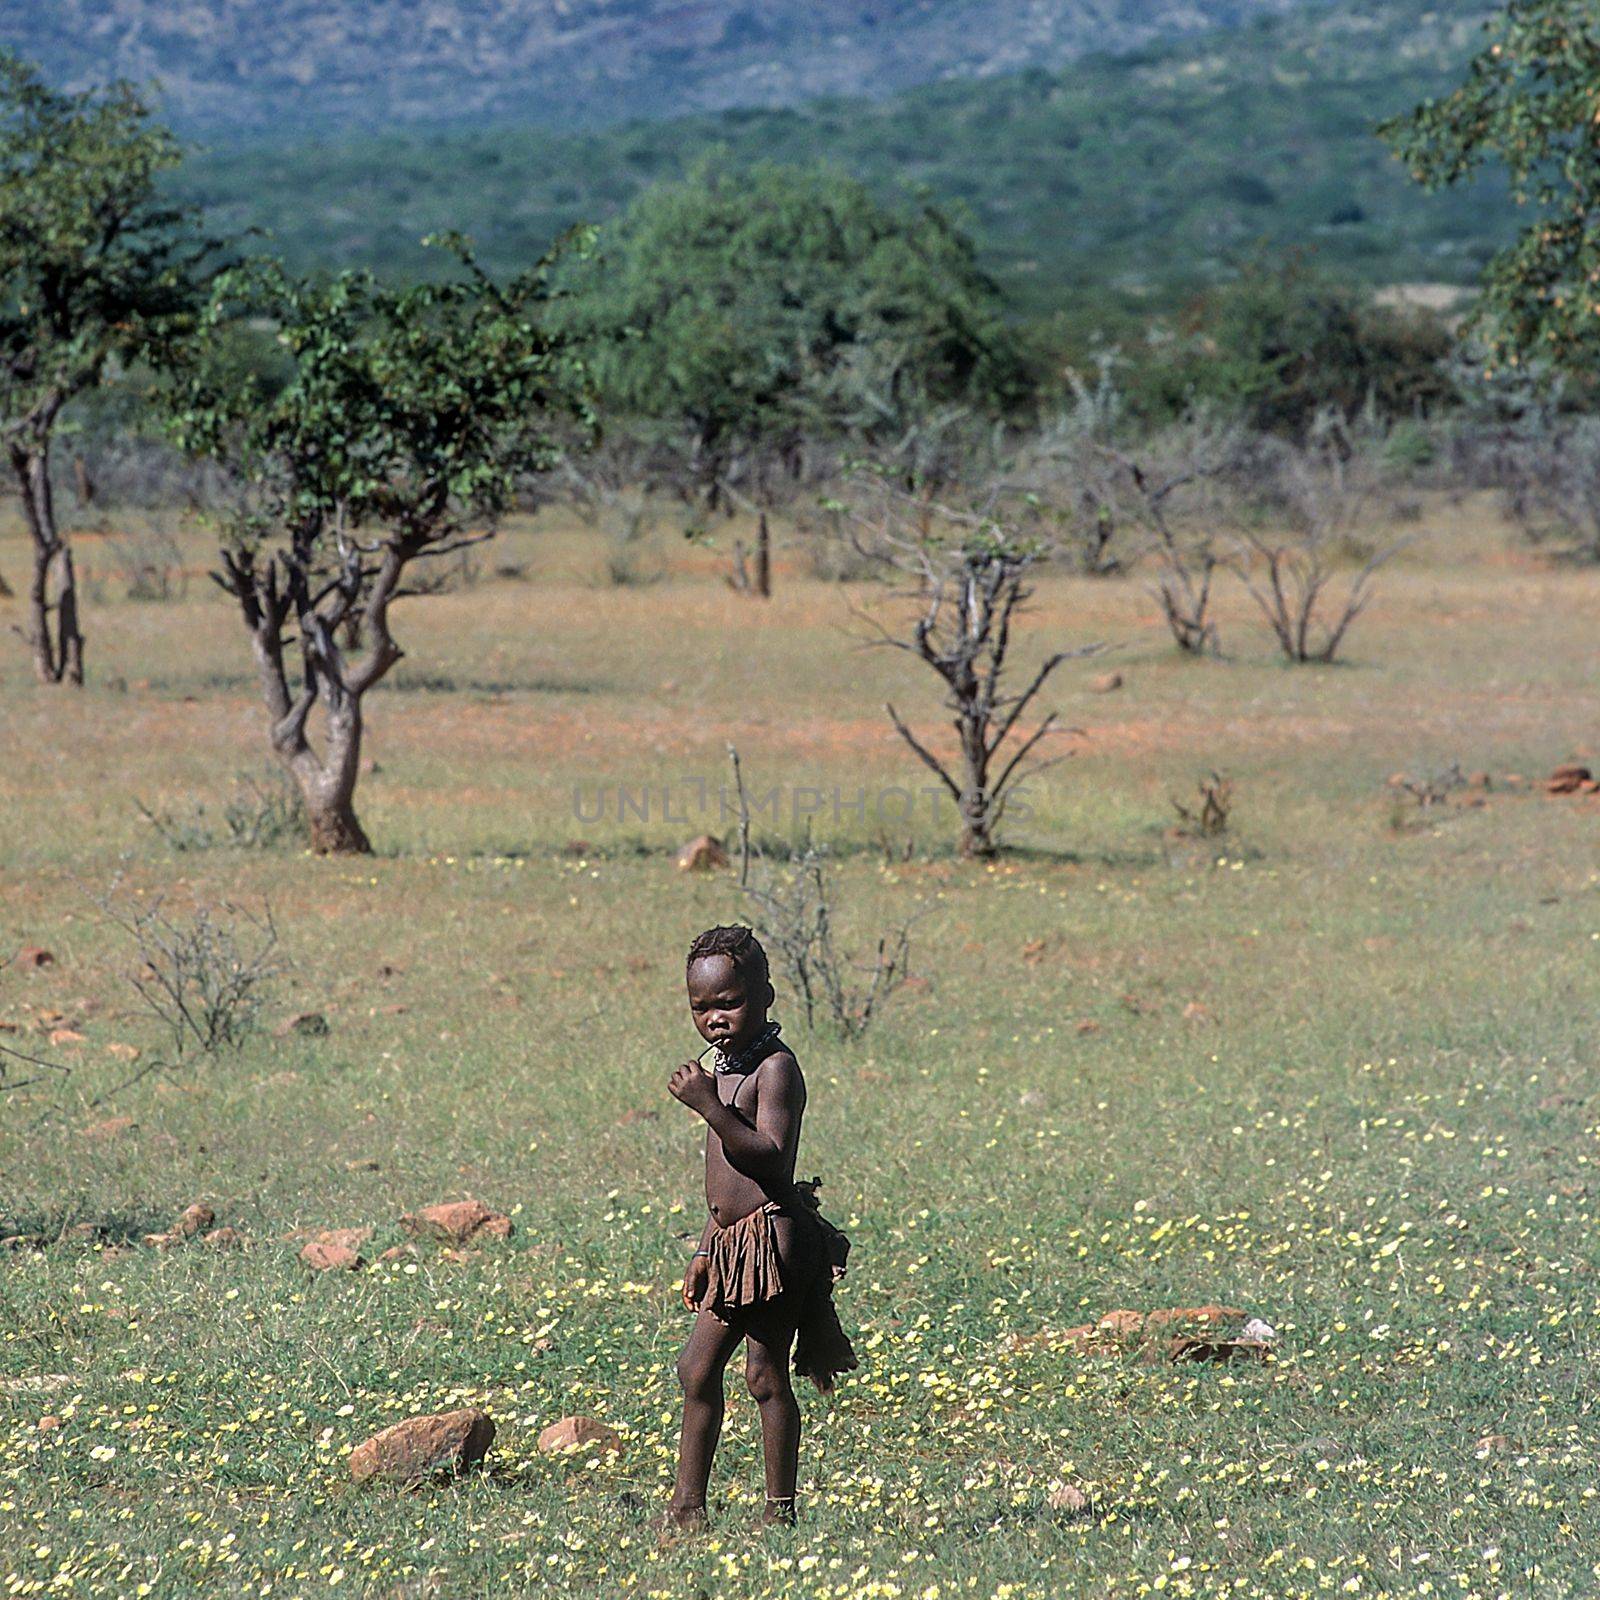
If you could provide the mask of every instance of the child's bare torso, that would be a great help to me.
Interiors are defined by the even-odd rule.
[[[796,1115],[784,1151],[781,1183],[775,1183],[770,1194],[763,1186],[734,1168],[726,1157],[721,1140],[713,1130],[708,1129],[706,1145],[706,1200],[712,1217],[719,1227],[727,1227],[758,1210],[770,1200],[787,1201],[793,1181],[802,1116]],[[758,1120],[762,1078],[771,1065],[789,1054],[781,1049],[748,1073],[717,1074],[717,1095],[722,1102],[733,1106],[754,1123]],[[803,1110],[804,1092],[802,1085],[801,1102]]]

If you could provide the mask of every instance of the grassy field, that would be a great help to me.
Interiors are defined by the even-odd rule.
[[[1436,503],[1335,669],[1284,668],[1241,592],[1225,595],[1221,662],[1178,659],[1141,581],[1042,580],[1027,646],[1107,640],[1126,687],[1088,694],[1098,662],[1065,667],[1049,700],[1077,727],[1073,757],[1037,783],[1016,854],[997,867],[961,864],[921,798],[909,826],[884,791],[925,781],[881,713],[887,696],[925,729],[942,725],[930,683],[901,655],[858,649],[849,605],[888,606],[881,588],[824,584],[783,566],[771,605],[740,601],[691,550],[650,586],[608,586],[596,550],[558,520],[512,528],[491,556],[524,572],[406,605],[406,662],[375,698],[361,798],[375,859],[321,861],[292,850],[172,850],[136,809],[214,813],[264,755],[241,629],[198,575],[182,601],[131,604],[108,577],[87,616],[93,686],[82,696],[34,688],[15,640],[0,660],[0,947],[47,946],[53,966],[0,970],[0,1041],[72,1064],[69,1083],[0,1102],[0,1228],[53,1241],[0,1258],[0,1594],[846,1597],[1593,1595],[1600,1586],[1595,1405],[1600,801],[1546,797],[1532,780],[1600,742],[1600,578],[1522,553],[1480,502]],[[802,1164],[857,1247],[839,1302],[865,1363],[830,1404],[806,1394],[798,1529],[760,1533],[759,1437],[736,1376],[707,1541],[656,1542],[676,1441],[677,1284],[700,1217],[697,1123],[664,1095],[668,1071],[697,1045],[682,998],[682,953],[693,933],[742,911],[729,875],[680,875],[672,849],[709,826],[732,739],[756,788],[779,787],[785,838],[818,789],[847,940],[915,912],[915,984],[856,1045],[805,1032],[781,982],[779,1008],[812,1086]],[[128,981],[134,957],[96,902],[271,903],[291,963],[245,1047],[96,1099],[163,1050]],[[352,1489],[343,1458],[367,1434],[409,1412],[485,1406],[500,1430],[485,1472],[413,1493]],[[1216,1303],[1242,1307],[1279,1330],[1269,1362],[1174,1365],[1058,1337],[1107,1311]],[[373,1225],[369,1258],[400,1239],[401,1212],[467,1194],[513,1214],[510,1241],[315,1277],[299,1264],[293,1229]],[[1170,837],[1171,803],[1214,767],[1234,780],[1233,831],[1205,845]],[[1484,802],[1396,812],[1390,774],[1488,771]],[[139,1244],[195,1199],[249,1240],[239,1253]],[[577,1411],[622,1434],[622,1456],[543,1457],[539,1429]],[[277,1023],[321,1011],[326,1037],[274,1036]],[[1090,1497],[1086,1516],[1051,1507],[1060,1483]],[[23,550],[8,532],[0,568],[15,585]]]

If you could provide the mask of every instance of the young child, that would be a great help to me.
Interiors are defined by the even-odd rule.
[[[767,1016],[774,999],[765,952],[748,927],[718,927],[699,935],[688,951],[686,978],[690,1008],[699,1034],[715,1047],[713,1072],[692,1059],[676,1069],[668,1092],[707,1122],[705,1190],[710,1215],[686,1273],[681,1295],[697,1320],[677,1363],[684,1404],[677,1480],[667,1518],[679,1527],[704,1527],[708,1478],[724,1415],[723,1369],[742,1339],[746,1344],[746,1383],[760,1410],[765,1465],[767,1522],[794,1522],[800,1417],[789,1374],[790,1345],[795,1345],[794,1367],[827,1393],[837,1375],[858,1365],[833,1309],[832,1286],[849,1246],[817,1210],[816,1183],[796,1185],[794,1175],[806,1090],[798,1063]]]

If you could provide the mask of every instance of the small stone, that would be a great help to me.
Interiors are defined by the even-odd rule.
[[[353,1158],[345,1162],[345,1169],[352,1172],[361,1171],[376,1172],[380,1170],[380,1164],[377,1160],[369,1158]]]
[[[215,1214],[212,1208],[202,1202],[196,1202],[185,1208],[176,1221],[173,1227],[173,1232],[183,1238],[189,1238],[211,1229],[215,1221]]]
[[[106,1044],[106,1052],[115,1059],[130,1063],[137,1060],[141,1053],[138,1047],[122,1042],[113,1041]]]
[[[300,1037],[326,1037],[331,1030],[326,1017],[322,1012],[306,1012],[297,1014],[281,1022],[274,1031],[277,1038]]]
[[[75,1029],[66,1027],[52,1029],[49,1035],[49,1041],[52,1047],[63,1047],[83,1043],[85,1039],[85,1035]]]
[[[62,1419],[58,1416],[51,1414],[47,1414],[40,1417],[37,1424],[38,1432],[51,1432],[59,1430],[62,1425]]]
[[[378,1481],[411,1485],[438,1474],[463,1472],[483,1461],[495,1437],[494,1425],[486,1413],[473,1407],[447,1413],[409,1418],[373,1436],[356,1447],[349,1459],[349,1470],[356,1483]]]
[[[56,958],[53,952],[45,948],[29,946],[20,950],[14,959],[14,965],[24,970],[36,971],[56,964]]]
[[[1184,1020],[1191,1023],[1208,1023],[1214,1021],[1214,1014],[1205,1004],[1195,1001],[1186,1005],[1183,1012]]]
[[[1481,1460],[1492,1454],[1501,1454],[1510,1450],[1510,1442],[1504,1434],[1490,1433],[1480,1438],[1475,1447],[1475,1453]]]
[[[469,1199],[458,1202],[441,1203],[401,1217],[400,1222],[403,1229],[414,1237],[428,1237],[459,1245],[481,1235],[503,1238],[511,1236],[513,1226],[509,1218],[495,1212],[480,1200]]]
[[[417,1254],[415,1247],[408,1243],[403,1243],[392,1246],[384,1250],[378,1258],[381,1263],[388,1263],[407,1258],[414,1258]]]
[[[1088,686],[1091,692],[1099,694],[1113,692],[1124,687],[1125,679],[1120,671],[1112,670],[1098,675],[1091,679]]]
[[[236,1228],[213,1228],[210,1233],[202,1234],[199,1242],[211,1250],[244,1250],[244,1235]]]
[[[728,856],[720,841],[712,835],[705,834],[696,837],[681,847],[677,856],[677,866],[680,871],[708,871],[726,867],[730,864]]]
[[[1088,1497],[1080,1490],[1071,1484],[1059,1484],[1052,1489],[1048,1497],[1048,1504],[1052,1509],[1070,1516],[1082,1515],[1089,1510],[1090,1503]]]
[[[1024,1110],[1042,1109],[1046,1104],[1046,1098],[1040,1091],[1030,1089],[1022,1092],[1019,1096],[1019,1106]]]
[[[300,1252],[300,1260],[312,1269],[320,1272],[329,1271],[356,1271],[364,1267],[364,1260],[357,1250],[342,1245],[314,1239],[305,1243]]]
[[[614,1454],[621,1453],[621,1440],[613,1430],[592,1418],[580,1415],[573,1415],[561,1419],[545,1428],[538,1437],[537,1448],[542,1454],[563,1453],[593,1445],[599,1450]]]
[[[1552,795],[1562,795],[1576,792],[1593,778],[1591,770],[1586,766],[1576,763],[1566,763],[1556,767],[1545,782],[1546,792]]]
[[[171,1248],[183,1242],[180,1236],[173,1232],[153,1232],[142,1235],[142,1242],[148,1247],[155,1249],[166,1249]]]
[[[1087,1036],[1095,1034],[1101,1031],[1101,1025],[1093,1019],[1080,1019],[1075,1026],[1076,1033],[1081,1036]]]

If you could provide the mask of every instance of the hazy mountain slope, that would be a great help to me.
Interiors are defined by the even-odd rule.
[[[926,87],[883,101],[834,101],[783,111],[743,111],[566,136],[529,128],[345,139],[286,147],[218,152],[195,160],[184,175],[184,193],[209,205],[220,225],[270,227],[273,247],[301,265],[361,262],[402,274],[427,269],[418,241],[428,230],[457,226],[476,236],[488,263],[504,270],[526,262],[571,221],[605,218],[650,180],[681,171],[703,151],[720,145],[735,160],[828,161],[892,192],[912,184],[963,210],[1016,305],[1031,312],[1076,308],[1111,285],[1170,294],[1211,278],[1256,244],[1310,246],[1343,271],[1370,282],[1420,279],[1469,280],[1509,232],[1511,213],[1500,190],[1487,184],[1432,198],[1418,190],[1371,132],[1374,121],[1453,80],[1472,46],[1484,8],[1474,4],[1448,16],[1425,0],[1347,0],[1332,12],[1299,14],[1130,58],[1086,60],[1064,70]]]
[[[556,127],[742,105],[779,105],[827,94],[877,95],[947,76],[980,76],[1065,62],[1088,51],[1128,48],[1286,9],[1294,0],[634,0],[0,0],[0,41],[45,65],[54,80],[82,86],[118,74],[164,82],[169,114],[183,126],[216,135],[285,126],[386,128],[396,123],[512,118]]]

